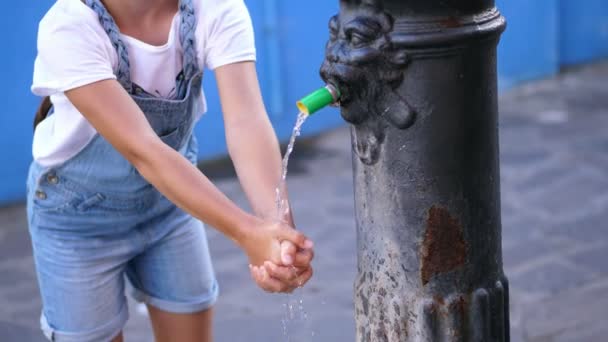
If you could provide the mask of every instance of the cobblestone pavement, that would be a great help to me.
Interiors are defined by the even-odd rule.
[[[553,79],[530,83],[503,94],[500,100],[500,131],[501,136],[503,248],[505,269],[511,284],[511,303],[512,341],[542,342],[573,341],[607,341],[608,331],[608,228],[608,63],[600,63],[567,72]],[[296,319],[287,326],[293,341],[354,341],[352,289],[356,265],[349,133],[345,127],[299,143],[290,166],[289,183],[297,224],[316,242],[315,277],[305,288],[291,297],[265,294],[255,288],[247,275],[245,258],[232,244],[212,229],[208,229],[210,244],[222,292],[216,311],[215,332],[217,341],[285,341],[282,322],[287,301],[295,304]],[[23,205],[0,209],[0,342],[35,342],[44,340],[37,329],[40,305]],[[202,168],[225,193],[243,206],[245,200],[232,172],[224,166],[207,164]],[[130,319],[125,330],[127,341],[152,341],[144,308],[130,302]],[[301,299],[307,317],[297,308]]]

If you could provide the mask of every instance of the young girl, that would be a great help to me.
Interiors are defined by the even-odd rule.
[[[157,341],[211,341],[211,308],[219,293],[201,220],[216,228],[240,246],[249,258],[252,277],[260,287],[269,292],[290,292],[311,278],[312,243],[292,227],[291,216],[276,224],[275,188],[280,176],[280,151],[261,98],[255,67],[255,52],[252,25],[243,0],[58,0],[41,21],[32,90],[37,95],[50,96],[51,114],[41,122],[47,108],[42,109],[35,132],[33,147],[34,158],[28,178],[28,217],[43,305],[41,324],[46,336],[53,341],[122,341],[121,331],[128,317],[123,276],[127,278],[135,298],[147,304]],[[223,110],[229,152],[255,215],[247,214],[223,195],[196,167],[197,143],[191,129],[206,106],[201,87],[202,71],[204,67],[215,71]]]

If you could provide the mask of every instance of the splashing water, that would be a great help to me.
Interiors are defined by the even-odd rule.
[[[286,301],[283,305],[284,312],[282,320],[283,333],[286,342],[307,341],[311,341],[315,334],[313,330],[310,333],[310,338],[306,339],[302,333],[297,336],[292,336],[297,330],[301,330],[308,322],[308,315],[304,308],[302,293],[297,295],[291,294],[287,295]],[[282,169],[281,178],[276,189],[277,220],[282,221],[288,215],[290,210],[286,196],[285,197],[286,180],[288,168],[289,158],[294,148],[296,138],[300,135],[302,126],[309,115],[304,113],[299,113],[285,154],[282,161]]]
[[[281,321],[283,328],[283,334],[286,342],[312,342],[315,335],[315,331],[310,329],[310,323],[308,320],[308,314],[305,310],[302,294],[296,295],[288,295],[285,302],[283,305],[283,317]]]

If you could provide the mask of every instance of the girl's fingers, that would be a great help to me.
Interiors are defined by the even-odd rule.
[[[253,279],[256,283],[260,284],[262,280],[260,275],[259,268],[260,267],[250,265],[250,272]]]
[[[293,264],[294,266],[299,267],[310,267],[310,264],[314,257],[314,251],[311,249],[303,249],[298,251],[295,255],[295,260]]]
[[[292,228],[285,225],[282,225],[279,229],[277,233],[277,238],[282,241],[287,240],[291,242],[297,246],[304,249],[309,249],[313,247],[313,242],[307,239],[305,235]]]
[[[310,267],[304,271],[301,275],[300,274],[296,280],[295,280],[297,287],[301,287],[303,286],[309,281],[313,274],[313,269]]]
[[[285,292],[290,293],[303,286],[309,281],[313,274],[313,272],[312,268],[307,268],[294,280],[291,281],[289,287],[290,288],[283,292]]]
[[[257,266],[253,266],[252,268],[251,266],[251,275],[255,283],[261,288],[265,291],[269,291],[264,287],[264,284],[262,280],[261,275]]]
[[[309,281],[313,274],[312,268],[298,268],[292,267],[290,268],[286,267],[278,266],[270,262],[265,262],[264,267],[269,276],[280,282],[282,286],[280,292],[291,292],[297,288],[302,286]]]
[[[249,270],[251,278],[256,282],[257,282],[256,275],[254,273],[253,267],[250,263],[249,268]]]
[[[287,284],[284,283],[275,278],[271,277],[264,267],[260,267],[260,272],[262,275],[261,287],[267,291],[272,293],[277,292],[285,292],[289,290]]]
[[[254,280],[259,287],[263,290],[270,293],[275,292],[277,292],[276,288],[276,284],[269,283],[268,279],[270,278],[266,273],[262,271],[262,267],[256,266],[251,266],[250,264],[251,273]]]
[[[290,283],[294,281],[298,276],[298,270],[292,267],[288,267],[278,266],[271,262],[268,261],[264,263],[264,267],[266,271],[271,277],[276,279],[284,283]]]
[[[294,244],[287,240],[283,240],[281,243],[281,259],[283,264],[287,266],[293,264],[296,257],[296,247]]]
[[[264,279],[264,275],[261,271],[260,267],[256,266],[252,266],[250,265],[251,274],[253,279],[260,288],[267,292],[274,292],[271,286],[270,287]]]

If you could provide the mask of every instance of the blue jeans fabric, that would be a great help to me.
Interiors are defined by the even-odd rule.
[[[62,167],[47,169],[33,162],[28,179],[28,216],[35,261],[43,304],[41,324],[46,336],[53,341],[109,341],[121,331],[128,317],[125,293],[125,277],[130,282],[133,298],[165,311],[177,313],[192,313],[204,310],[213,305],[218,296],[218,288],[210,258],[203,224],[178,208],[151,186],[131,192],[133,185],[128,179],[101,186],[93,179],[79,179],[72,176],[89,167],[90,154],[97,154],[106,143],[99,135],[76,157]],[[196,159],[196,139],[192,136],[180,151],[194,163]],[[108,159],[108,169],[113,164]]]

